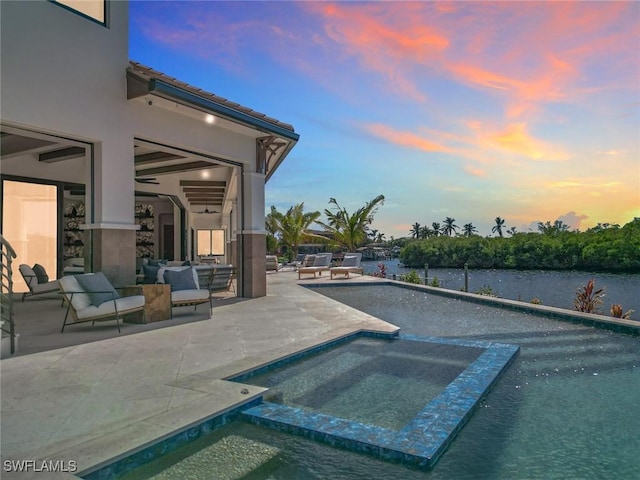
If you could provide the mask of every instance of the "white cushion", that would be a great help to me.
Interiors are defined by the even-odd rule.
[[[91,303],[88,295],[83,293],[77,293],[85,291],[80,286],[74,276],[63,276],[59,281],[61,289],[71,298],[71,302],[74,309],[77,312],[81,311],[88,307]],[[72,292],[74,296],[71,296]]]
[[[103,303],[98,307],[91,305],[80,311],[76,310],[77,319],[82,319],[112,314],[115,314],[115,308],[117,305],[118,313],[125,313],[130,310],[143,307],[145,303],[145,297],[142,295],[134,295],[136,296],[122,297],[115,300],[115,306],[113,301],[107,301]]]
[[[34,294],[39,293],[44,293],[58,291],[59,289],[59,285],[58,280],[55,280],[40,284],[36,284],[32,286],[32,291]]]
[[[175,303],[176,302],[182,302],[196,300],[204,300],[209,299],[210,295],[209,291],[205,289],[200,289],[196,290],[183,290],[175,291],[171,292],[171,301]]]

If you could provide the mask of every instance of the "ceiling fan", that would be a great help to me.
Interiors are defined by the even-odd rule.
[[[144,184],[152,184],[159,185],[160,183],[156,181],[156,178],[154,177],[148,177],[150,178],[142,177],[136,177],[135,180],[136,182]]]
[[[202,214],[210,214],[221,213],[220,211],[210,210],[209,210],[207,205],[205,201],[205,208],[204,210],[199,212],[195,212],[195,213]]]

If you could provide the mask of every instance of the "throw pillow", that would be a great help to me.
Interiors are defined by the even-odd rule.
[[[181,266],[191,266],[191,262],[187,260],[188,261],[183,262]]]
[[[36,263],[33,268],[33,270],[36,276],[38,284],[47,283],[49,280],[49,278],[44,267],[40,264]]]
[[[96,273],[90,274],[76,275],[75,278],[78,283],[88,296],[92,305],[98,307],[105,302],[112,300],[115,298],[120,298],[120,296],[103,273],[101,271]]]
[[[187,290],[196,289],[197,287],[195,281],[192,267],[179,271],[169,270],[164,271],[164,279],[166,283],[171,285],[171,291]]]
[[[157,280],[157,275],[160,268],[159,266],[152,266],[144,264],[142,266],[144,275],[142,283],[145,284],[155,284]]]

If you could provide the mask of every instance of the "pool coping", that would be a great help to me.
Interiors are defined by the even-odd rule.
[[[485,396],[517,356],[520,346],[480,341],[472,341],[457,339],[447,339],[400,334],[399,339],[477,348],[484,348],[484,352],[459,375],[437,396],[431,401],[407,424],[399,430],[393,430],[285,405],[265,402],[244,410],[240,415],[250,422],[285,432],[299,435],[334,446],[369,454],[384,460],[399,462],[427,470],[434,466]],[[366,335],[353,335],[352,340]],[[246,382],[248,373],[240,377]]]

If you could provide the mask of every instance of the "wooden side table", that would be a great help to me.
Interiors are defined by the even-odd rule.
[[[141,311],[132,313],[134,314],[127,315],[125,321],[131,323],[142,323],[146,320],[147,323],[171,319],[171,287],[167,284],[139,284],[137,285],[127,286],[120,289],[123,296],[134,295],[144,295],[145,299],[144,314],[144,319]]]

